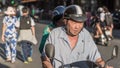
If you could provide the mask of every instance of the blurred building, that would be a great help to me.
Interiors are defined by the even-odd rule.
[[[33,2],[40,1],[38,0],[21,0],[21,3]]]
[[[110,11],[114,11],[116,8],[120,9],[120,0],[96,0],[98,1],[98,5],[101,6],[105,5],[106,6],[107,6]]]
[[[63,5],[67,6],[71,4],[77,4],[81,6],[82,6],[85,11],[93,11],[91,12],[96,11],[97,8],[101,6],[107,6],[110,11],[114,11],[115,9],[116,8],[120,8],[120,0],[49,0],[49,2],[53,2],[52,5],[52,6],[56,7],[55,6],[59,5]]]
[[[30,4],[35,3],[35,6],[36,5],[40,6],[45,9],[49,9],[47,10],[52,9],[55,7],[59,5],[63,5],[67,6],[71,4],[77,4],[81,6],[82,6],[85,11],[92,11],[92,12],[96,11],[96,9],[100,6],[107,6],[108,7],[110,11],[114,11],[116,8],[120,8],[120,0],[1,0],[0,1],[2,1],[3,5],[7,5],[17,3],[29,3]],[[34,2],[38,2],[36,3]]]

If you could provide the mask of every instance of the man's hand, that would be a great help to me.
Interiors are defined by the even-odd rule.
[[[43,63],[42,63],[44,68],[53,68],[51,63],[48,61],[43,61]]]
[[[102,68],[114,68],[112,66],[106,65],[105,61],[102,60],[102,58],[98,58],[96,62],[98,63],[96,64]]]
[[[43,68],[53,68],[53,67],[48,57],[41,57],[42,61]]]

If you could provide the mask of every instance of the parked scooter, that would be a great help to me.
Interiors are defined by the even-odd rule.
[[[55,60],[61,63],[61,67],[59,68],[64,68],[65,66],[63,62],[55,58],[54,57],[55,53],[55,49],[54,45],[50,44],[46,44],[45,49],[46,56],[50,59],[50,60],[52,64],[53,60]],[[82,61],[78,62],[78,63],[82,63],[78,65],[77,63],[77,62],[70,64],[69,63],[70,67],[70,68],[75,67],[79,68],[77,67],[81,68],[102,68],[100,67],[95,63],[90,61]],[[113,54],[112,52],[112,57],[105,62],[106,63],[111,60],[115,57],[117,57],[118,53],[118,47],[116,45],[112,50]],[[84,67],[83,66],[84,64]],[[85,65],[86,65],[86,66],[85,67]]]

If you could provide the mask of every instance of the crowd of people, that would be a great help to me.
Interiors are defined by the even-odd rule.
[[[42,39],[40,42],[39,50],[40,52],[43,65],[44,68],[57,68],[61,67],[61,65],[58,61],[54,60],[51,62],[49,58],[48,58],[46,54],[45,49],[46,44],[52,44],[55,48],[55,58],[63,62],[65,67],[67,68],[72,67],[79,68],[81,67],[79,63],[81,61],[91,61],[95,63],[99,66],[103,68],[105,67],[108,68],[112,68],[114,67],[105,64],[105,62],[101,56],[99,51],[90,34],[86,28],[84,28],[84,23],[86,22],[87,18],[87,17],[84,13],[81,6],[75,5],[70,5],[66,7],[61,5],[56,7],[55,8],[52,13],[52,23],[51,23],[46,27],[45,28],[43,34]],[[8,62],[15,63],[16,55],[17,55],[16,50],[16,49],[18,42],[22,49],[23,62],[26,64],[28,64],[28,62],[32,62],[32,46],[37,44],[37,42],[35,34],[35,24],[34,19],[30,16],[30,12],[29,8],[25,6],[20,9],[19,11],[21,11],[18,17],[17,14],[17,10],[16,8],[12,6],[8,6],[7,10],[4,12],[5,14],[3,21],[2,32],[2,41],[5,42],[5,47],[6,61]],[[113,26],[113,22],[107,23],[106,24],[105,16],[106,14],[110,14],[110,13],[106,7],[100,7],[98,16],[95,16],[96,19],[97,17],[97,21],[95,21],[96,25],[96,35],[93,37],[97,38],[99,37],[104,38],[104,37],[102,30],[104,26],[106,30],[107,29],[110,30],[110,38],[113,38],[112,33]],[[86,68],[86,65],[82,65],[83,68]],[[75,64],[75,62],[78,66],[71,64]]]

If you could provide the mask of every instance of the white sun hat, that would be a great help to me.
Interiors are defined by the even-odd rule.
[[[15,9],[14,8],[9,6],[5,12],[4,13],[8,15],[11,14],[15,14]]]

